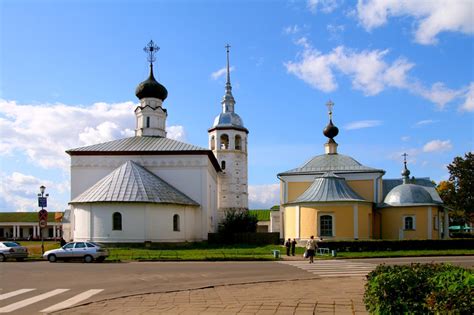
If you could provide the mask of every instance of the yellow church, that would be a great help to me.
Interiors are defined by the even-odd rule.
[[[293,238],[304,241],[312,236],[320,239],[329,240],[407,239],[438,239],[447,238],[448,217],[447,210],[443,206],[442,201],[429,178],[419,178],[410,180],[405,157],[402,179],[382,179],[386,171],[363,165],[350,156],[338,153],[338,145],[334,139],[340,131],[332,122],[332,109],[334,105],[330,100],[327,104],[329,111],[329,122],[322,132],[329,139],[324,145],[324,154],[314,156],[301,166],[278,174],[280,182],[280,232],[284,239]]]

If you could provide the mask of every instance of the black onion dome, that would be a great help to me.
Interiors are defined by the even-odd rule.
[[[324,127],[323,133],[325,136],[331,139],[332,139],[338,135],[339,129],[334,125],[333,124],[331,119],[329,123],[325,128]]]
[[[408,177],[410,175],[410,171],[406,168],[406,165],[401,174],[403,177]]]
[[[157,98],[163,101],[167,98],[168,94],[167,89],[163,85],[156,81],[153,74],[153,66],[151,63],[150,68],[150,74],[147,80],[140,83],[137,87],[135,93],[138,99],[148,98],[149,97],[153,98]]]

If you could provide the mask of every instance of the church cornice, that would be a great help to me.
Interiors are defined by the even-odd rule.
[[[136,113],[139,109],[142,110],[146,109],[144,108],[149,108],[154,111],[158,109],[160,109],[165,113],[167,113],[167,109],[161,107],[153,108],[153,107],[149,105],[144,105],[146,106],[137,106],[134,112]]]
[[[242,131],[246,133],[247,134],[249,133],[248,129],[240,127],[230,126],[219,126],[215,127],[208,129],[208,132],[212,132],[216,130],[233,130]]]

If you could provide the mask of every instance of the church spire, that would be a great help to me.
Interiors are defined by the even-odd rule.
[[[337,154],[337,148],[338,144],[335,142],[333,138],[337,136],[339,131],[337,127],[333,124],[332,119],[332,109],[334,105],[334,103],[330,100],[325,104],[328,108],[329,121],[328,125],[324,128],[323,133],[327,138],[329,138],[328,142],[324,145],[325,147],[325,153],[328,154]]]
[[[405,153],[401,155],[404,157],[404,168],[401,174],[403,179],[403,184],[408,184],[409,182],[409,178],[410,172],[407,168],[407,159],[406,161],[407,154]]]
[[[232,88],[230,80],[230,71],[229,52],[229,48],[232,47],[228,44],[225,46],[227,54],[226,75],[227,80],[226,81],[225,90],[225,94],[221,102],[221,103],[223,107],[223,113],[230,112],[234,112],[235,99],[234,98],[232,94]]]

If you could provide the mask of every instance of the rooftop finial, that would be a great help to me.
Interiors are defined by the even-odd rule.
[[[147,60],[152,64],[156,59],[155,55],[158,50],[161,49],[152,41],[154,40],[150,40],[150,42],[145,46],[143,50],[148,54]]]
[[[334,105],[334,104],[330,99],[326,104],[326,105],[328,108],[328,112],[330,120],[332,120],[332,109]]]
[[[222,103],[223,107],[223,112],[234,112],[234,107],[235,101],[232,94],[232,89],[230,81],[230,69],[229,54],[230,50],[229,49],[231,46],[228,44],[226,44],[227,62],[226,67],[227,79],[225,89],[225,94],[221,103]]]
[[[404,184],[408,184],[409,182],[409,178],[410,172],[407,168],[407,162],[406,158],[408,155],[409,154],[405,153],[401,155],[404,157],[404,168],[401,174],[403,178],[403,182]]]

